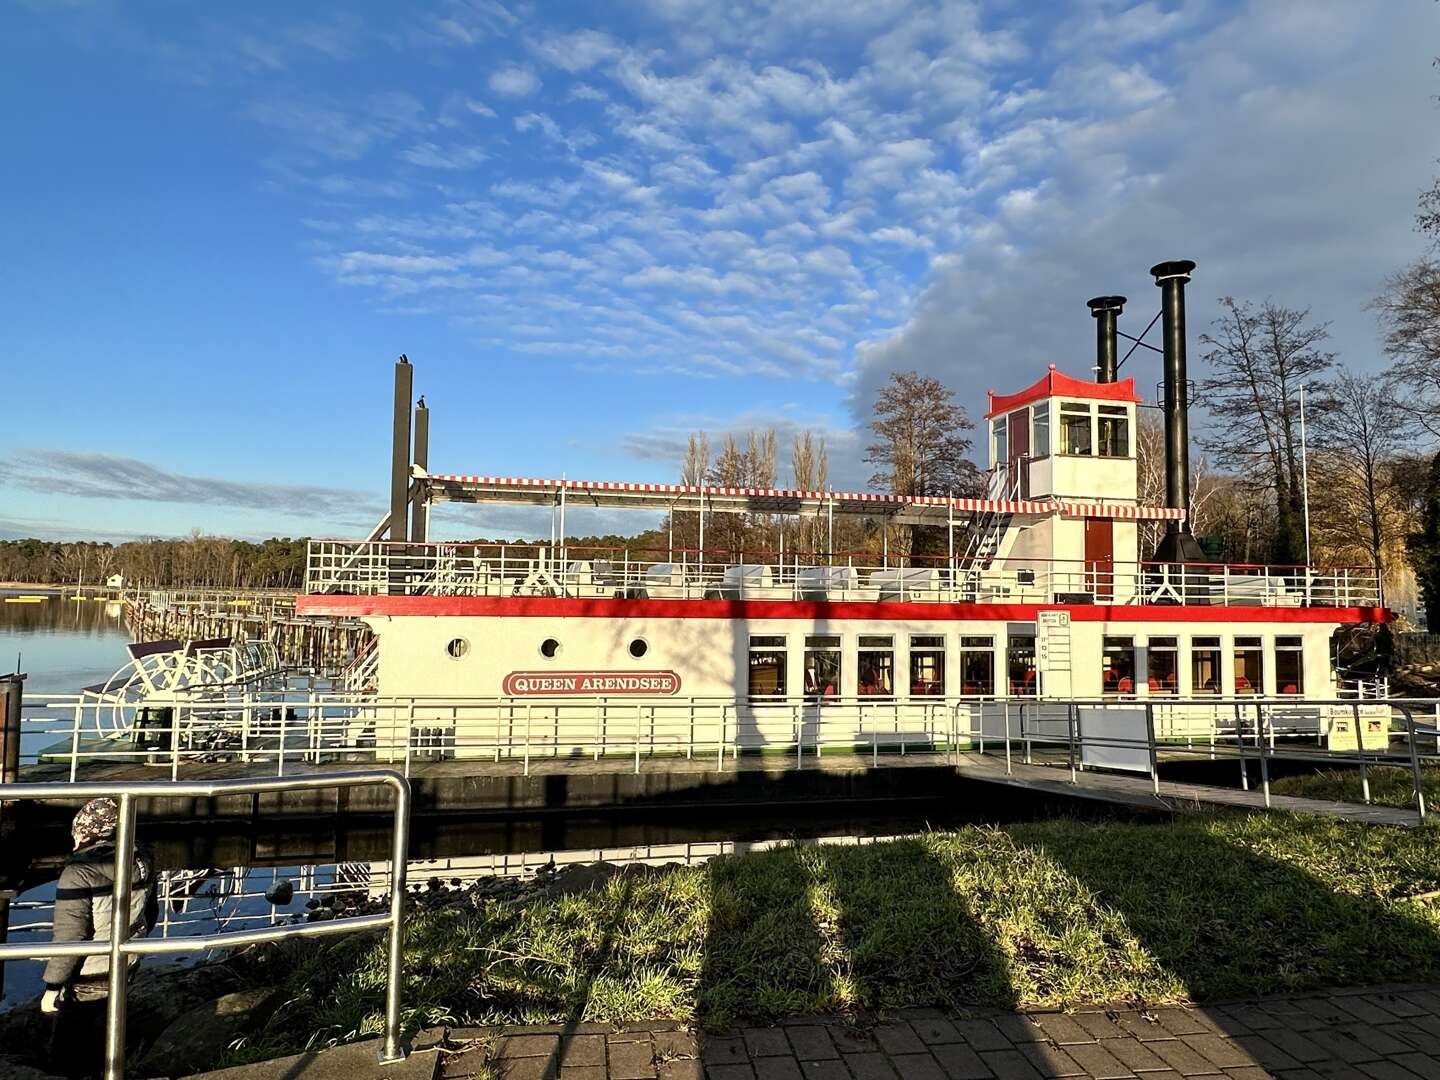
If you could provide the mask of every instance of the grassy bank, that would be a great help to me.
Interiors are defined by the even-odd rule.
[[[416,908],[408,937],[404,1000],[412,1022],[539,1022],[677,1017],[719,1027],[740,1018],[916,1005],[1062,1006],[1123,1001],[1158,1003],[1333,985],[1440,978],[1440,912],[1408,896],[1440,887],[1440,846],[1426,833],[1259,814],[1194,816],[1156,825],[1062,820],[931,834],[921,839],[866,846],[786,849],[718,860],[705,867],[617,875],[592,891],[507,902],[469,897],[453,905]],[[249,1056],[379,1030],[383,952],[375,941],[341,940],[315,955],[288,978],[289,1003],[244,1053]]]
[[[1291,776],[1273,781],[1271,786],[1274,793],[1320,799],[1362,802],[1362,788],[1358,766],[1342,769],[1327,769],[1310,774]],[[1372,766],[1367,769],[1372,802],[1393,807],[1413,808],[1413,779],[1410,767]],[[1427,808],[1435,806],[1440,794],[1440,765],[1422,765],[1422,789],[1425,793]]]

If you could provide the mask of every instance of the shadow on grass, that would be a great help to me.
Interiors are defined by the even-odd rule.
[[[1440,936],[1431,922],[1396,905],[1388,893],[1435,871],[1415,861],[1424,838],[1402,831],[1260,814],[1219,815],[1164,827],[1128,824],[1103,824],[1067,829],[1012,828],[1016,844],[1031,846],[1059,865],[1092,893],[1096,904],[1119,914],[1144,950],[1197,1001],[1326,987],[1431,979],[1440,976]]]
[[[708,869],[711,909],[698,1001],[699,1020],[709,1029],[727,1026],[742,1018],[773,1019],[786,1016],[985,1001],[990,1004],[1015,1003],[1004,957],[954,887],[951,873],[922,840],[904,840],[880,845],[795,847],[712,861]]]

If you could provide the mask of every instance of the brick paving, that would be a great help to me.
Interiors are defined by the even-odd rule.
[[[679,1024],[597,1025],[452,1030],[435,1066],[441,1080],[848,1080],[1262,1080],[1440,1080],[1440,985],[1337,991],[1186,1008],[1116,1009],[1015,1013],[975,1011],[956,1015],[926,1008],[871,1022],[832,1017],[799,1017],[774,1026],[747,1026],[730,1033],[696,1035]]]

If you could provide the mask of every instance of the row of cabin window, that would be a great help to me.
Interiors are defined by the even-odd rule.
[[[1222,694],[1253,695],[1264,694],[1266,657],[1264,638],[1257,636],[1235,636],[1232,641],[1232,685],[1223,687],[1222,638],[1196,636],[1187,642],[1192,695]],[[1102,663],[1102,686],[1104,693],[1122,695],[1135,693],[1139,675],[1134,638],[1107,636],[1103,640]],[[1145,681],[1150,694],[1177,694],[1182,660],[1179,638],[1150,636],[1146,645]],[[1278,695],[1300,695],[1305,692],[1303,642],[1300,636],[1276,636],[1274,647],[1275,688]]]
[[[842,680],[842,648],[840,635],[806,635],[804,646],[802,674],[805,699],[822,702],[840,696]],[[895,637],[891,635],[859,635],[856,641],[857,691],[860,697],[892,698],[896,697]],[[787,698],[787,639],[783,636],[754,635],[750,637],[748,663],[748,694],[752,699]],[[911,698],[943,697],[946,693],[946,638],[942,635],[910,635],[908,657],[908,691]],[[959,674],[963,695],[995,696],[995,637],[978,635],[960,637]],[[1036,692],[1035,641],[1034,636],[1010,636],[1006,644],[1006,671],[1011,696],[1034,696]]]
[[[1222,687],[1222,639],[1218,636],[1189,638],[1188,647],[1192,695],[1259,694],[1264,692],[1266,652],[1263,637],[1236,636],[1232,643],[1232,686]],[[756,635],[749,638],[748,693],[752,699],[787,698],[787,638],[782,635]],[[806,635],[803,659],[804,698],[822,702],[840,695],[843,661],[840,635]],[[857,690],[860,697],[891,698],[896,697],[894,636],[861,634],[856,642]],[[910,698],[943,697],[946,693],[945,638],[942,634],[909,636],[908,683]],[[958,671],[961,695],[996,696],[995,638],[987,635],[960,636]],[[1151,636],[1145,648],[1145,683],[1151,695],[1178,695],[1182,657],[1179,637]],[[1132,637],[1105,636],[1101,655],[1103,693],[1123,696],[1137,693],[1137,647]],[[1035,637],[1012,635],[1005,642],[1005,678],[1009,697],[1031,697],[1037,693]],[[1298,636],[1281,636],[1274,639],[1275,691],[1283,696],[1304,694],[1303,640]]]
[[[1129,423],[1127,409],[1123,406],[1098,405],[1098,409],[1089,403],[1060,402],[1059,454],[1076,456],[1127,457],[1131,455]],[[995,464],[1007,463],[1009,451],[1008,424],[1013,423],[1029,423],[1031,431],[1029,455],[1033,459],[1049,456],[1051,452],[1049,403],[1045,402],[998,418],[992,422]]]

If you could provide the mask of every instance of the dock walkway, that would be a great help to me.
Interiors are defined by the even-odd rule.
[[[828,754],[803,758],[762,755],[729,758],[721,768],[713,758],[646,758],[584,757],[485,760],[412,761],[407,772],[415,788],[417,813],[437,813],[620,808],[644,804],[673,806],[857,797],[884,798],[922,791],[940,795],[954,778],[998,785],[1058,798],[1095,800],[1145,810],[1169,811],[1210,807],[1266,809],[1263,791],[1161,779],[1158,796],[1149,776],[1080,768],[1071,783],[1067,760],[1061,754],[1027,764],[1017,756],[1007,763],[1001,754],[922,752],[887,756],[878,769],[867,754]],[[377,790],[285,792],[229,805],[222,800],[189,800],[168,810],[183,817],[216,817],[384,812],[389,796]],[[1419,824],[1414,809],[1274,795],[1269,800],[1272,809],[1366,823],[1410,827]],[[274,762],[182,762],[178,775],[186,780],[274,775]],[[165,779],[171,767],[91,760],[78,778],[91,782]],[[286,762],[286,774],[297,775],[388,765],[368,755],[325,763]],[[63,779],[69,772],[59,765],[25,768],[22,781]]]

